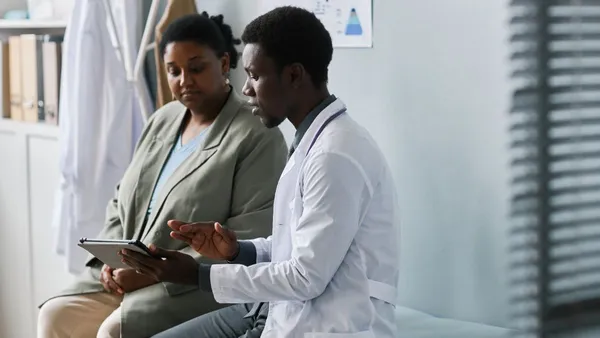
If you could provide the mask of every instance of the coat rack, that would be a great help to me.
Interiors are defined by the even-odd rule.
[[[113,43],[121,60],[124,64],[124,68],[126,72],[128,81],[132,84],[135,90],[142,116],[143,122],[146,123],[152,111],[147,101],[143,99],[143,93],[146,85],[143,76],[143,65],[145,58],[147,52],[155,48],[154,43],[150,41],[153,30],[156,24],[157,17],[160,0],[152,0],[149,12],[142,36],[139,49],[132,68],[132,61],[133,57],[128,49],[123,47],[129,45],[129,30],[125,11],[121,11],[120,19],[123,29],[123,42],[120,40],[115,19],[110,0],[103,0],[104,7],[108,17],[107,23],[109,31],[114,39]]]

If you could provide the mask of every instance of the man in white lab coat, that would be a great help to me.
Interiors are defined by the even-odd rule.
[[[307,337],[393,337],[395,329],[394,313],[398,275],[395,190],[390,171],[381,152],[367,131],[353,120],[342,101],[329,94],[327,87],[327,69],[333,53],[331,37],[320,21],[310,12],[295,7],[281,7],[259,17],[247,26],[242,37],[245,44],[243,61],[248,78],[243,90],[266,126],[275,127],[287,118],[298,129],[290,151],[290,157],[279,181],[274,202],[273,233],[272,237],[238,242],[235,232],[212,222],[186,224],[170,220],[171,236],[189,243],[196,251],[210,258],[225,260],[230,264],[201,265],[190,274],[191,278],[174,282],[199,284],[202,289],[212,293],[218,302],[239,304],[192,320],[162,333],[156,337]],[[124,261],[142,273],[161,279],[166,278],[161,271],[172,261],[182,259],[179,253],[151,247],[161,260],[126,251],[122,253]],[[268,308],[268,316],[262,335],[254,330],[257,310]]]

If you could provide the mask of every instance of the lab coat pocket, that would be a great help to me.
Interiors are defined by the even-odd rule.
[[[360,331],[362,332],[348,333],[322,333],[316,332],[306,333],[304,334],[304,338],[358,338],[375,338],[374,332],[370,331]]]

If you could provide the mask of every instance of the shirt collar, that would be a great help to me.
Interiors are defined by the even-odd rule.
[[[295,135],[291,148],[291,152],[298,146],[304,135],[320,112],[321,112],[328,106],[336,100],[336,97],[333,95],[331,95],[325,99],[310,112],[300,124],[297,129]]]

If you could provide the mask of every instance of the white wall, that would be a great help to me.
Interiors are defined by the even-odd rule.
[[[348,104],[350,114],[371,131],[385,152],[394,171],[402,207],[402,274],[400,287],[402,304],[437,315],[498,325],[508,325],[507,248],[508,183],[509,179],[507,110],[509,101],[507,25],[507,2],[502,0],[456,0],[398,1],[374,0],[374,49],[336,49],[330,71],[330,90]],[[240,0],[202,0],[197,2],[200,10],[206,10],[211,14],[222,14],[238,34],[257,13],[253,2]],[[244,75],[239,70],[233,78],[240,89]],[[293,129],[288,123],[283,128],[289,141],[293,134]]]
[[[5,13],[6,12],[10,10],[26,10],[27,6],[26,4],[26,0],[2,0],[1,4],[0,5],[0,17],[3,17]]]

